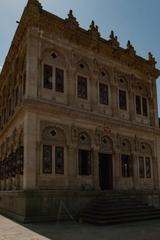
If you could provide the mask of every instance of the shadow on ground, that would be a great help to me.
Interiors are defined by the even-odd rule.
[[[61,222],[57,225],[55,222],[45,223],[20,224],[15,222],[0,215],[0,240],[18,240],[16,239],[25,240],[160,240],[160,220],[157,220],[141,222],[123,224],[111,226],[96,226],[83,223],[82,224],[71,222]]]
[[[53,222],[53,223],[30,224],[26,224],[23,226],[51,240],[91,240],[136,240],[159,240],[160,238],[160,220],[155,220],[153,221],[148,221],[144,222],[132,223],[110,226],[95,226],[87,224],[80,224],[78,223],[76,224],[72,222],[65,222],[57,224]]]

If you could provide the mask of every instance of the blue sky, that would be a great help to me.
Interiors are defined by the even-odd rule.
[[[102,37],[108,38],[111,30],[114,30],[119,39],[122,47],[126,47],[127,40],[131,40],[131,42],[134,46],[138,55],[146,58],[149,51],[151,51],[156,59],[157,63],[157,67],[160,67],[160,1],[158,0],[88,0],[40,0],[43,8],[63,18],[65,18],[70,9],[72,9],[79,22],[81,27],[88,29],[92,18],[99,27]],[[27,2],[27,0],[0,0],[0,49],[0,66],[3,66],[4,61],[17,26],[16,21],[20,19],[23,9]],[[159,108],[159,114],[160,112],[160,81],[158,78],[157,83],[157,88]]]

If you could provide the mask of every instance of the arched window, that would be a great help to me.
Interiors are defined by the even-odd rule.
[[[128,84],[127,80],[123,77],[119,77],[118,83],[119,83],[119,107],[120,110],[127,111],[128,109]]]
[[[43,59],[43,88],[46,89],[50,90],[54,90],[55,92],[64,93],[65,83],[65,65],[66,65],[64,56],[60,53],[54,50],[53,51],[49,50],[48,52],[47,50]]]
[[[66,145],[65,136],[62,129],[55,127],[48,127],[43,131],[42,138],[43,143],[42,148],[42,170],[43,174],[58,174],[63,175],[64,173],[64,167],[65,145]]]
[[[139,163],[139,177],[142,178],[151,178],[151,165],[152,153],[152,149],[148,143],[142,142],[141,142],[140,146]]]
[[[91,142],[90,138],[87,133],[83,132],[79,134],[78,155],[78,161],[79,171],[79,175],[91,175]]]
[[[81,61],[79,63],[78,61],[77,68],[77,97],[82,99],[87,100],[89,97],[89,93],[88,89],[89,83],[89,68],[87,64],[85,62]]]
[[[122,139],[121,144],[121,165],[122,173],[122,177],[132,177],[133,175],[133,166],[131,154],[131,146],[130,142],[126,139]]]
[[[99,103],[105,105],[109,105],[109,85],[110,79],[109,75],[105,70],[101,70],[99,76]]]
[[[148,106],[147,91],[146,87],[139,83],[137,83],[136,91],[135,100],[135,106],[136,114],[141,115],[145,117],[149,116],[148,115]]]

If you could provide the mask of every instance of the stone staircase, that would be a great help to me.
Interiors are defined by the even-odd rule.
[[[100,196],[92,200],[80,214],[80,221],[85,222],[92,224],[99,225],[107,225],[124,223],[138,221],[142,221],[154,219],[160,219],[160,209],[157,209],[148,205],[144,203],[140,200],[139,196],[131,194],[121,193],[110,193],[108,194],[103,194]]]

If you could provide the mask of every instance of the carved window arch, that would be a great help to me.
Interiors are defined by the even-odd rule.
[[[66,59],[62,53],[58,51],[53,49],[54,50],[49,49],[48,51],[47,49],[43,55],[42,63],[43,67],[42,71],[43,73],[43,88],[45,89],[52,90],[59,93],[64,93],[65,89],[65,85],[66,65]]]
[[[61,128],[55,127],[48,127],[43,131],[42,138],[42,170],[43,174],[51,174],[56,175],[54,174],[64,175],[65,167],[65,161],[64,163],[66,144],[66,138],[64,132]]]
[[[141,142],[139,148],[139,177],[142,178],[151,178],[152,176],[152,155],[153,153],[152,148],[149,143],[143,142]]]
[[[131,144],[129,140],[125,138],[124,137],[121,141],[121,165],[122,173],[122,177],[132,177],[133,175],[133,161],[131,153]]]
[[[81,176],[87,175],[91,175],[91,140],[89,134],[85,132],[81,132],[79,135],[78,142],[78,161],[79,175],[83,175]]]
[[[109,98],[110,82],[110,77],[107,71],[103,69],[102,69],[99,74],[99,83],[98,87],[99,91],[99,103],[105,105],[109,105]]]
[[[81,60],[77,63],[76,71],[77,73],[76,77],[77,79],[77,85],[76,89],[77,87],[76,93],[77,91],[77,97],[81,99],[87,100],[89,97],[89,76],[90,72],[89,71],[89,67],[87,63],[85,61]]]
[[[103,153],[112,153],[113,151],[113,142],[111,138],[106,135],[104,137],[103,135],[100,139],[100,152]]]

